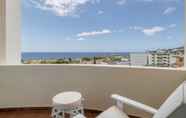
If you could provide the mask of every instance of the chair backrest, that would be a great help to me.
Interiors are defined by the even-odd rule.
[[[186,104],[185,106],[186,100],[186,82],[185,82],[179,86],[171,95],[164,103],[160,108],[157,113],[152,117],[154,118],[186,118]]]

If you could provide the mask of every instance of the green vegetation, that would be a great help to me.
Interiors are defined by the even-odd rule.
[[[83,61],[91,61],[93,59],[90,57],[84,57],[80,59]]]
[[[112,56],[110,57],[111,61],[122,61],[122,57],[120,56]]]
[[[127,61],[128,59],[128,57],[126,56],[113,55],[114,56],[105,56],[89,57],[83,57],[78,59],[77,57],[77,59],[69,58],[65,59],[67,58],[59,59],[48,59],[32,60],[23,60],[21,61],[25,64],[111,64],[115,62],[120,62],[124,60]]]

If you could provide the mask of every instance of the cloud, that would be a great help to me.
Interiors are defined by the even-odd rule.
[[[131,26],[130,25],[129,30],[138,31],[139,31],[143,33],[148,36],[153,36],[158,33],[171,29],[176,27],[178,25],[174,24],[171,24],[166,27],[159,26],[155,26],[150,28],[146,28],[138,26]]]
[[[154,34],[167,30],[163,27],[157,26],[147,29],[149,28],[146,29],[142,29],[144,30],[142,31],[145,35],[150,36],[156,35]]]
[[[129,27],[130,30],[136,30],[140,31],[143,30],[143,27],[135,26],[131,27],[133,26]]]
[[[129,27],[129,30],[133,30],[142,32],[143,33],[147,36],[154,36],[156,34],[164,31],[168,29],[165,27],[156,26],[149,28],[145,28],[137,26],[133,26],[135,27]]]
[[[91,3],[92,4],[100,2],[100,0],[29,0],[31,4],[35,6],[35,7],[45,11],[50,11],[54,13],[59,16],[67,16],[74,15],[80,8],[82,6],[88,3]]]
[[[81,37],[76,40],[81,41],[86,40],[87,39]]]
[[[147,27],[147,29],[143,29],[143,31],[142,31],[145,35],[150,36],[156,35],[155,34],[166,30],[166,28],[158,26],[153,27],[148,29]]]
[[[118,5],[123,5],[128,1],[126,0],[119,0],[115,3]]]
[[[100,10],[98,11],[98,15],[100,15],[104,14],[104,11]]]
[[[163,15],[167,15],[172,13],[176,11],[176,7],[168,7],[168,8],[164,10]]]
[[[171,24],[167,27],[171,28],[175,28],[177,25],[175,24]]]
[[[86,32],[82,32],[78,34],[77,33],[77,37],[85,37],[94,36],[107,34],[111,34],[113,32],[111,30],[105,29],[104,30],[98,31]]]

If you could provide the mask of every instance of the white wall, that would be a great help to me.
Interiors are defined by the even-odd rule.
[[[148,64],[148,54],[144,53],[130,53],[130,61],[131,65],[136,66],[144,66]]]
[[[5,0],[6,2],[6,63],[9,64],[19,64],[21,61],[21,1],[23,0]]]
[[[184,18],[185,23],[184,28],[184,33],[186,30],[186,6],[185,8],[186,4],[186,0],[184,0],[184,16],[185,20]],[[186,32],[185,34],[184,37],[185,35],[184,40],[184,52],[186,52]],[[184,67],[186,67],[186,58],[184,58]],[[186,53],[184,53],[184,57],[186,57]]]
[[[172,65],[176,63],[176,58],[178,58],[174,55],[170,55],[170,64]]]
[[[5,51],[6,51],[5,48],[6,47],[5,44],[5,22],[4,15],[5,11],[4,6],[4,1],[2,0],[0,0],[0,64],[5,63],[5,59],[6,61],[5,56],[6,58]]]
[[[0,3],[0,64],[19,64],[21,60],[21,0],[1,0]]]
[[[158,108],[173,90],[182,82],[186,79],[186,70],[163,69],[143,68],[134,68],[118,66],[91,66],[59,65],[39,65],[35,66],[29,65],[22,65],[6,66],[1,65],[0,68],[0,108],[15,107],[38,107],[51,106],[51,100],[54,95],[60,92],[67,91],[79,91],[84,95],[86,108],[103,110],[109,107],[112,103],[109,97],[111,93],[117,93],[152,106]],[[137,111],[127,106],[126,112],[130,114],[138,114]],[[144,116],[148,116],[148,114],[143,114]]]

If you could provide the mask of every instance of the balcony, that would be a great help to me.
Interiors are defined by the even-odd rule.
[[[24,65],[20,64],[20,5],[19,0],[14,1],[10,0],[1,0],[0,3],[0,24],[0,64],[1,62],[0,69],[0,117],[6,118],[6,116],[11,115],[11,110],[15,111],[13,114],[19,114],[23,117],[28,115],[30,113],[25,109],[35,109],[34,112],[42,118],[49,118],[49,110],[52,105],[52,97],[60,92],[67,91],[80,91],[85,99],[85,109],[90,110],[103,111],[114,103],[110,98],[110,94],[116,93],[152,106],[158,109],[165,100],[186,78],[186,69],[182,68],[178,69],[166,68],[138,67],[131,66],[93,65]],[[130,115],[137,116],[145,118],[149,118],[151,115],[142,111],[126,106],[125,109],[126,113]],[[36,110],[44,107],[45,111]],[[37,116],[29,116],[26,118],[33,118]],[[21,111],[16,111],[17,109],[21,110]]]
[[[121,95],[129,97],[133,99],[152,106],[158,108],[169,95],[179,84],[185,80],[186,73],[184,69],[164,69],[132,67],[114,66],[105,66],[83,65],[17,65],[0,65],[0,76],[1,74],[0,85],[1,89],[0,90],[1,95],[0,100],[0,109],[13,108],[19,108],[42,107],[51,107],[51,100],[53,96],[60,92],[65,91],[73,90],[80,91],[83,95],[85,99],[85,108],[95,110],[103,110],[109,107],[112,103],[109,96],[113,93],[117,93]],[[136,110],[128,106],[125,110],[129,114],[136,116],[149,117],[149,114]]]

